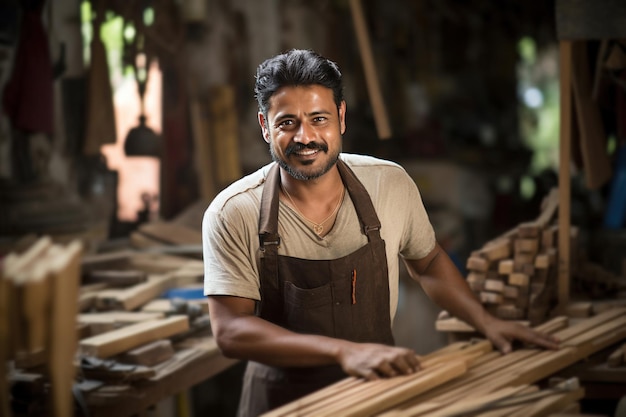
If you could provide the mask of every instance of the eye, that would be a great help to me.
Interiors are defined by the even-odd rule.
[[[291,119],[286,119],[281,121],[277,124],[277,128],[279,129],[286,130],[293,129],[295,126],[295,121]]]
[[[317,116],[312,120],[316,123],[322,123],[326,121],[327,121],[327,117],[323,116]]]

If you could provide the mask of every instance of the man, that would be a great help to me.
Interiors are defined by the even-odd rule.
[[[446,253],[438,245],[416,185],[398,164],[374,158],[342,153],[342,135],[346,129],[346,104],[343,99],[341,74],[336,64],[311,51],[293,50],[266,60],[257,70],[255,91],[259,107],[258,120],[274,162],[229,186],[217,196],[206,211],[203,220],[205,283],[213,332],[225,356],[248,360],[239,412],[241,416],[256,416],[350,375],[370,379],[413,373],[421,368],[413,350],[394,346],[391,327],[398,296],[399,257],[404,261],[410,274],[437,304],[481,331],[503,352],[510,351],[513,338],[548,348],[557,348],[557,340],[530,329],[494,318],[483,309]]]

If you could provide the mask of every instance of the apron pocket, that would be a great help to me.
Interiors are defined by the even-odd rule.
[[[334,335],[334,327],[332,323],[332,295],[330,283],[313,289],[305,289],[297,287],[292,283],[287,280],[284,284],[285,320],[286,327],[294,331],[299,332],[315,334]]]

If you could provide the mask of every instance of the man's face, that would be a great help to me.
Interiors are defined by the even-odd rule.
[[[341,151],[341,136],[345,131],[345,102],[342,102],[338,109],[335,103],[332,90],[319,85],[283,87],[271,97],[267,120],[261,112],[258,116],[265,141],[269,143],[273,160],[295,178],[301,180],[308,180],[320,177],[334,166]]]

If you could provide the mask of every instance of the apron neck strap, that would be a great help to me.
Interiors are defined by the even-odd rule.
[[[371,241],[373,237],[380,239],[379,231],[381,227],[380,221],[377,215],[371,199],[367,191],[363,185],[358,179],[352,170],[339,158],[337,164],[339,172],[352,200],[362,227],[362,231],[368,238]]]
[[[280,170],[278,164],[274,163],[272,167],[270,168],[265,181],[265,185],[262,193],[260,209],[259,229],[260,248],[263,252],[266,246],[272,246],[277,247],[280,243],[280,238],[278,235],[278,216],[279,198],[278,194],[280,183]]]

